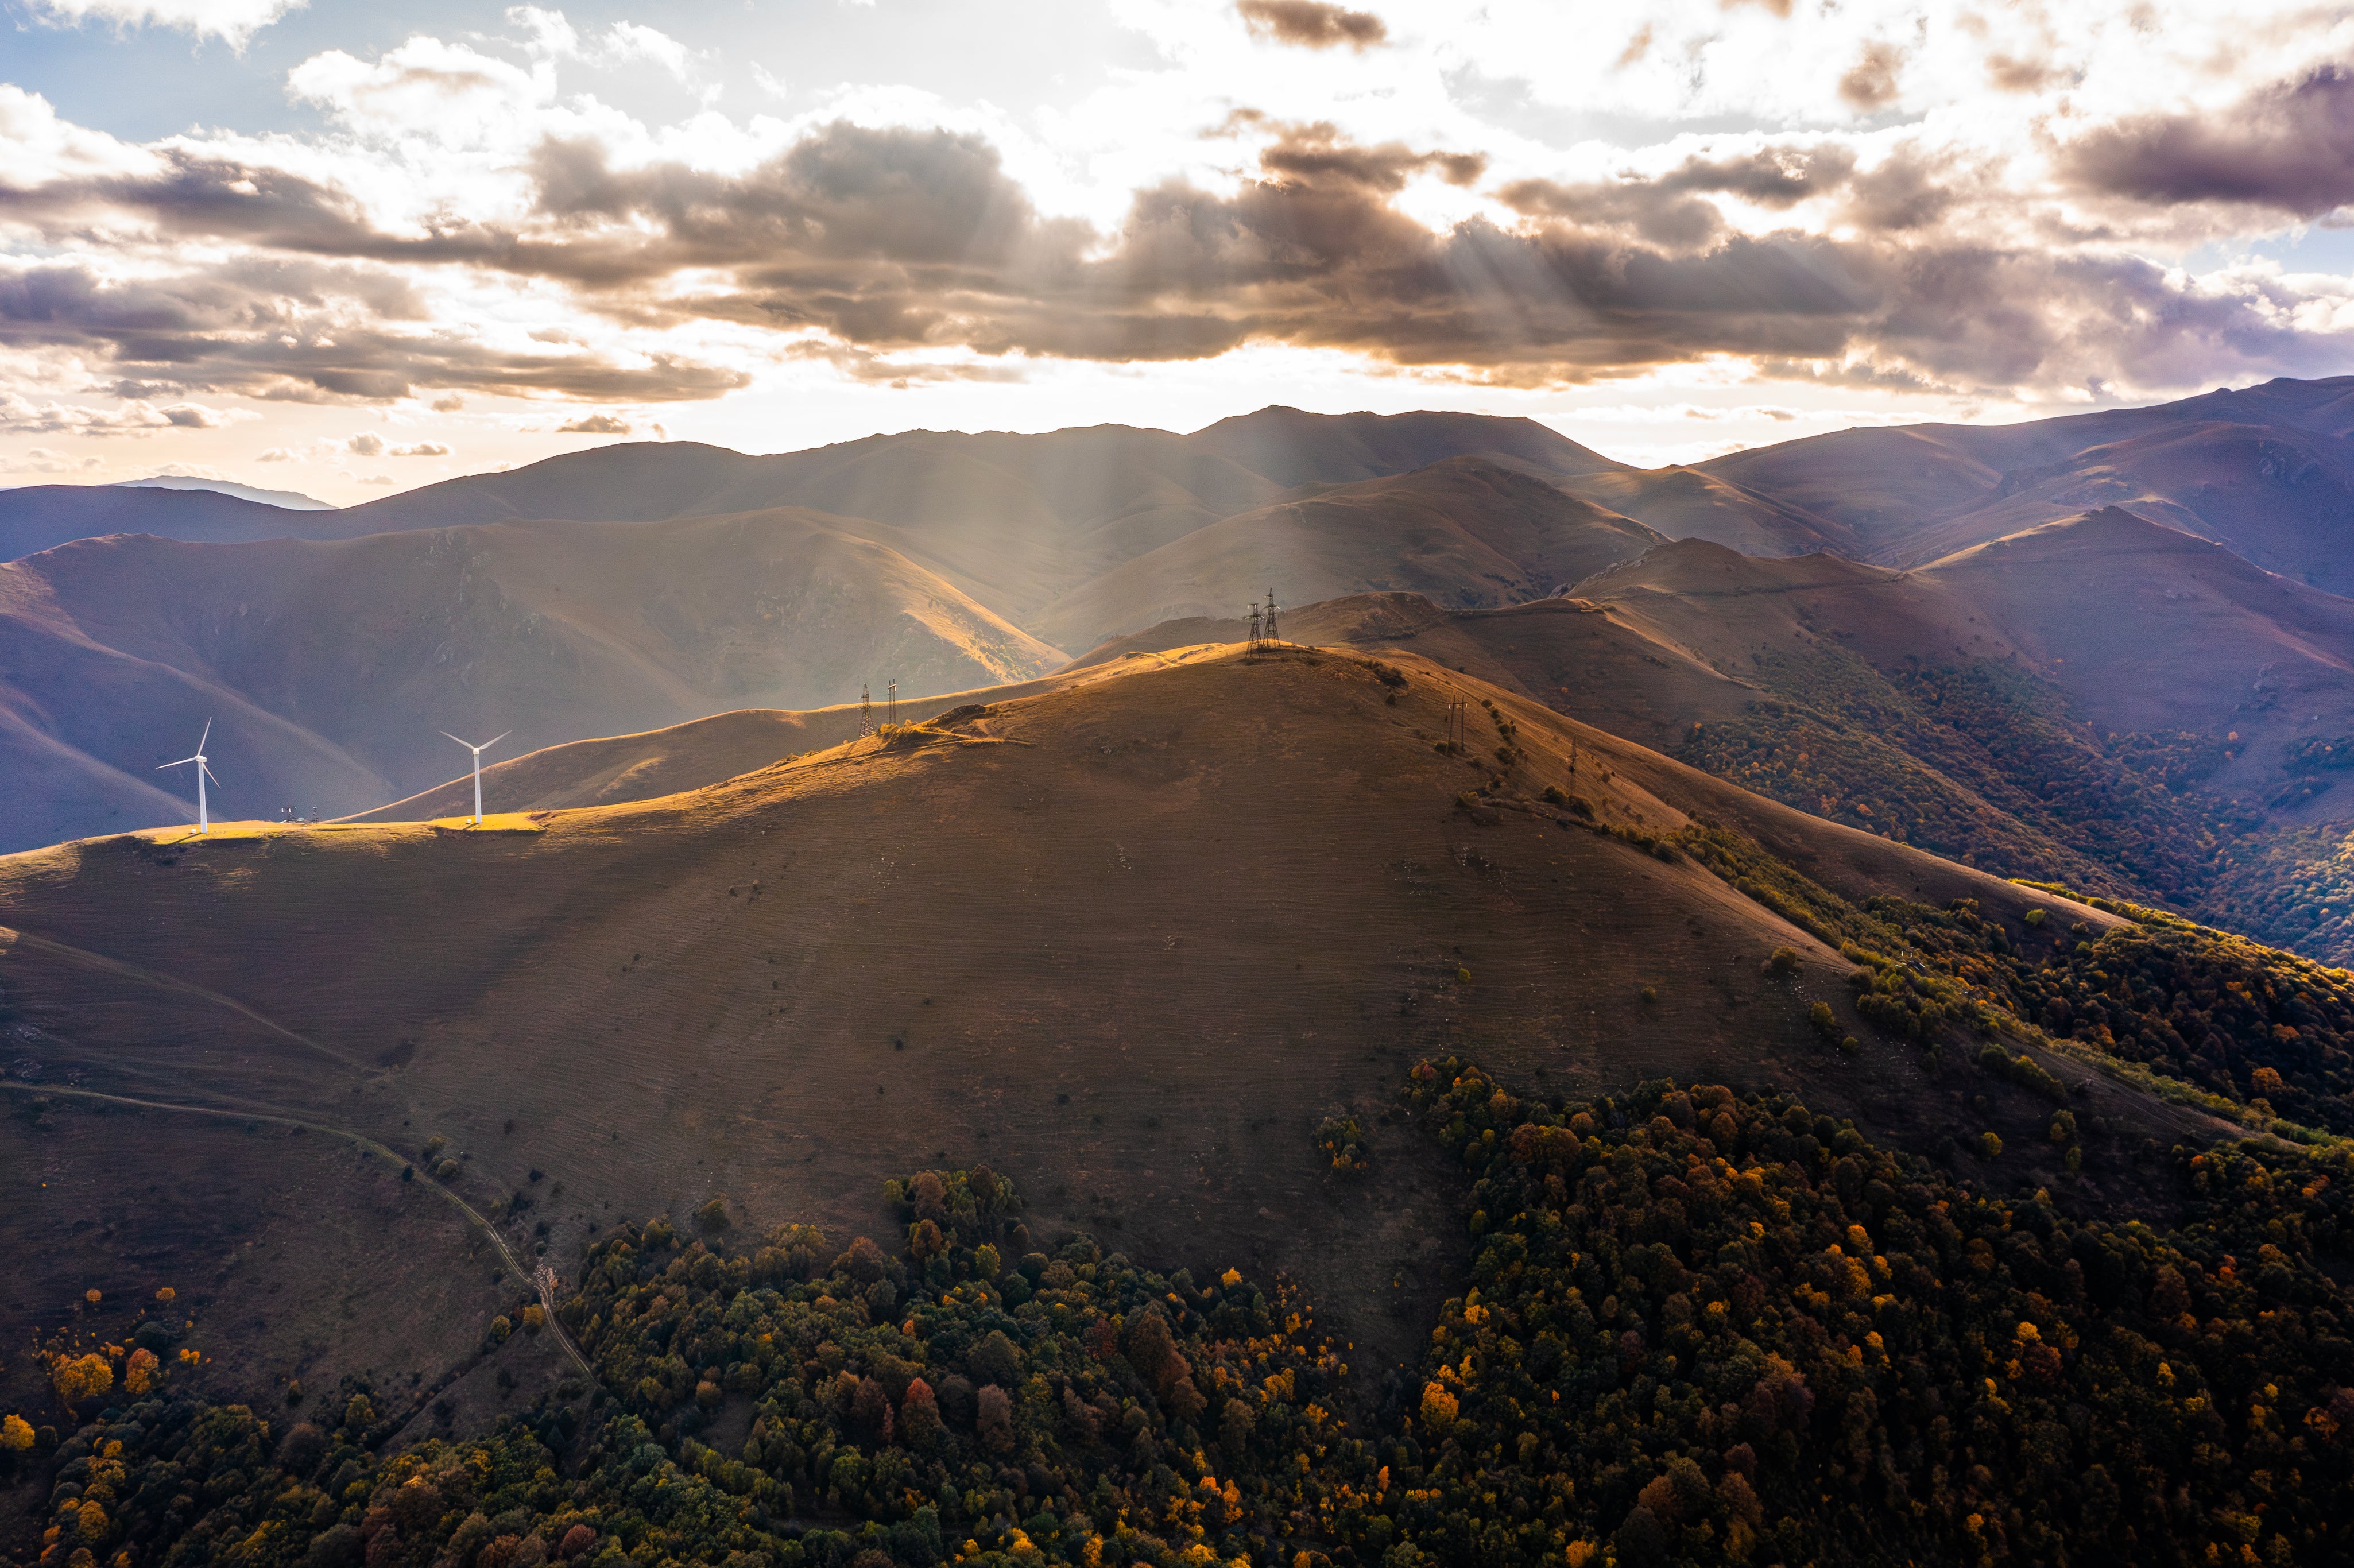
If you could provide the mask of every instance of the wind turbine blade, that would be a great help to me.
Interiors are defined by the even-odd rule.
[[[213,784],[219,787],[221,782],[209,768],[208,764],[200,764],[200,770],[210,779]]]
[[[213,721],[209,716],[200,737],[199,749],[200,755],[208,740],[210,725]]]
[[[483,743],[480,749],[487,749],[515,732],[511,731],[504,732],[491,741]]]
[[[157,770],[161,770],[174,767],[184,765],[196,759],[193,758],[179,759],[158,766]]]
[[[462,747],[473,751],[479,751],[480,747],[474,747],[472,743],[466,742],[461,738],[444,731],[440,733]]]

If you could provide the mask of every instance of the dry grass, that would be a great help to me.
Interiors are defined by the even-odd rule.
[[[1656,833],[1704,811],[1850,895],[1977,896],[1993,916],[2023,908],[2030,892],[1776,807],[1410,655],[1389,654],[1409,683],[1394,694],[1357,657],[1299,650],[1247,663],[1231,648],[1151,661],[971,715],[908,747],[863,740],[658,800],[548,814],[536,833],[437,833],[419,827],[269,833],[233,859],[123,835],[0,860],[0,905],[33,941],[0,945],[0,988],[37,1038],[24,1052],[99,1090],[280,1111],[413,1150],[437,1133],[463,1161],[454,1186],[482,1209],[523,1192],[562,1267],[591,1227],[726,1195],[756,1224],[800,1218],[879,1234],[878,1178],[914,1167],[986,1160],[1034,1194],[1034,1234],[1080,1226],[1143,1258],[1294,1274],[1374,1356],[1411,1354],[1424,1302],[1461,1249],[1463,1193],[1416,1130],[1378,1118],[1414,1056],[1474,1044],[1497,1071],[1553,1091],[1658,1076],[1791,1086],[1893,1142],[1933,1141],[1982,1083],[1941,1084],[1909,1045],[1842,1055],[1819,1044],[1806,1012],[1819,998],[1845,1010],[1847,962],[1693,863],[1556,823],[1547,784],[1589,797],[1602,822]],[[1375,1145],[1370,1179],[1336,1181],[1310,1135],[1332,1113],[1360,1115]],[[146,1118],[138,1131],[172,1162],[204,1162],[210,1143]],[[382,1259],[376,1295],[451,1262],[428,1246]],[[1457,691],[1471,697],[1473,758],[1434,751]],[[1483,695],[1517,726],[1522,761],[1498,778]],[[1787,945],[1802,959],[1792,979],[1761,976],[1765,956]],[[7,1226],[58,1225],[37,1194]],[[113,1244],[92,1232],[69,1244],[97,1259]],[[1456,805],[1478,789],[1495,826]]]

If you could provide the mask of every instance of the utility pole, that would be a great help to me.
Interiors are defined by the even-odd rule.
[[[896,728],[898,723],[896,710],[896,685],[895,681],[886,685],[886,711],[885,723],[887,726]]]

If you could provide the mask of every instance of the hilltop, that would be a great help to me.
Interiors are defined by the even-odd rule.
[[[1410,1057],[1447,1041],[1481,1040],[1497,1070],[1564,1090],[1671,1074],[1788,1086],[1891,1141],[1933,1150],[1960,1124],[1999,1127],[2037,1168],[2038,1097],[1860,1022],[1840,951],[1660,839],[1702,819],[1755,846],[1755,874],[1800,874],[1850,899],[1969,900],[2026,952],[2049,946],[2031,910],[2094,934],[2122,921],[1776,805],[1409,654],[1392,663],[1301,652],[1257,662],[1214,644],[795,759],[653,800],[544,814],[539,833],[504,836],[365,826],[205,843],[116,836],[0,859],[10,932],[0,957],[19,1083],[59,1087],[44,1116],[5,1122],[10,1242],[33,1274],[13,1313],[102,1282],[168,1278],[185,1292],[228,1378],[432,1370],[452,1343],[426,1316],[342,1318],[352,1226],[375,1213],[404,1240],[366,1266],[372,1297],[438,1300],[479,1236],[331,1135],[341,1129],[448,1172],[458,1192],[563,1258],[619,1217],[719,1198],[748,1217],[870,1228],[881,1141],[907,1160],[989,1161],[1032,1192],[1032,1226],[1087,1228],[1140,1254],[1289,1270],[1356,1337],[1401,1351],[1459,1235],[1451,1181],[1405,1138],[1375,1131],[1384,1172],[1369,1187],[1337,1183],[1307,1133],[1327,1115],[1374,1115]],[[2214,1123],[2095,1078],[2087,1110],[2175,1139]],[[97,1116],[69,1089],[226,1112],[220,1119],[119,1107]],[[1473,755],[1435,750],[1455,696],[1469,702]],[[207,1171],[207,1215],[159,1194],[192,1166]],[[1819,1001],[1865,1044],[1842,1054],[1808,1014]],[[2135,1202],[2127,1168],[2102,1190]]]

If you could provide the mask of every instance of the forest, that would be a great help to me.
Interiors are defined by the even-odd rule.
[[[2354,962],[2354,858],[2342,824],[2265,829],[2251,808],[2205,786],[2242,746],[2233,735],[2099,733],[2075,716],[2056,686],[2011,662],[1982,660],[1960,666],[1914,662],[1885,673],[1853,653],[1824,644],[1801,660],[1778,651],[1757,653],[1739,673],[1770,692],[1738,717],[1693,726],[1675,750],[1679,759],[1786,804],[2001,874],[2056,880],[2094,894],[2157,904],[2329,963]],[[2277,806],[2328,792],[2354,755],[2354,739],[2293,742],[2283,759],[2293,778]]]
[[[718,1213],[693,1237],[660,1219],[599,1241],[557,1314],[595,1366],[479,1438],[398,1446],[376,1390],[346,1385],[313,1415],[207,1403],[173,1386],[175,1362],[148,1355],[138,1388],[114,1386],[140,1346],[57,1355],[61,1421],[7,1417],[5,1463],[55,1467],[41,1568],[534,1568],[553,1559],[600,1568],[924,1568],[941,1563],[1417,1568],[1479,1564],[2338,1562],[2354,1551],[2354,1354],[2341,1277],[2354,1258],[2354,1155],[2266,1139],[2160,1156],[2156,1172],[2179,1218],[2169,1225],[2081,1218],[2046,1192],[2001,1197],[1925,1158],[1890,1151],[1791,1098],[1660,1082],[1595,1101],[1523,1099],[1461,1059],[1420,1064],[1383,1118],[1413,1123],[1462,1169],[1472,1263],[1441,1309],[1418,1372],[1400,1388],[1365,1377],[1281,1283],[1158,1273],[1084,1236],[1032,1238],[1013,1183],[983,1169],[923,1171],[883,1184],[899,1230],[887,1245],[790,1226],[731,1245]],[[485,1345],[549,1330],[537,1305],[523,1302],[486,1328]]]

